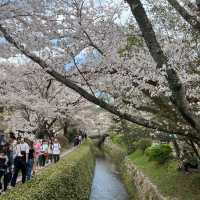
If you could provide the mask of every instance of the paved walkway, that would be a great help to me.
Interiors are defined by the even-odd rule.
[[[76,147],[71,147],[71,148],[66,150],[61,153],[60,158],[62,159],[70,153],[76,149],[78,148]],[[35,175],[33,176],[35,176],[45,169],[47,166],[55,164],[53,162],[51,163],[46,164],[43,168],[42,168],[36,171]],[[19,175],[17,179],[17,184],[21,184],[20,183],[22,179],[21,175],[20,177]]]

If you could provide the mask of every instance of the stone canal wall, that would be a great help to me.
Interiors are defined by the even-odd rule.
[[[104,148],[105,154],[113,160],[117,166],[120,172],[123,181],[125,185],[130,196],[131,200],[168,200],[168,198],[164,197],[159,191],[155,185],[149,180],[149,178],[144,175],[141,171],[137,169],[133,162],[126,157],[126,151],[121,148],[117,145],[113,144],[108,138],[105,142]]]

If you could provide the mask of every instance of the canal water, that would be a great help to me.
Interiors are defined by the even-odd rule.
[[[90,199],[91,200],[129,200],[128,195],[122,183],[116,170],[114,166],[111,162],[106,159],[101,158],[97,158],[92,188]]]

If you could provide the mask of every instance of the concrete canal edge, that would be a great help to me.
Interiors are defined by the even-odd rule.
[[[158,189],[149,179],[149,178],[144,175],[141,171],[137,169],[133,162],[126,157],[126,151],[117,145],[113,144],[109,139],[107,139],[104,145],[104,149],[105,155],[109,157],[116,165],[117,166],[121,176],[123,182],[129,194],[131,200],[177,200],[174,198],[175,199],[170,199],[166,197],[163,196]]]

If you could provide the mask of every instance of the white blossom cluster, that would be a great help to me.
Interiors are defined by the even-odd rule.
[[[89,92],[93,91],[95,95],[101,92],[108,94],[114,99],[113,105],[122,111],[149,119],[160,121],[166,126],[186,127],[187,125],[169,100],[172,94],[166,79],[166,68],[157,69],[138,28],[132,17],[124,24],[119,23],[123,12],[128,9],[125,3],[116,4],[111,0],[101,5],[97,5],[94,0],[71,0],[67,1],[61,0],[50,1],[46,0],[17,1],[17,0],[0,7],[0,22],[23,48],[42,58],[51,67],[43,70],[29,59],[22,58],[21,64],[15,64],[16,56],[22,55],[16,48],[6,42],[0,42],[0,61],[1,85],[0,90],[2,103],[7,104],[21,110],[29,111],[29,126],[37,126],[39,120],[50,119],[67,115],[73,115],[76,107],[72,103],[78,99],[79,95],[57,82],[46,74],[45,70],[55,70]],[[163,0],[158,1],[146,0],[152,4],[146,7],[156,32],[157,37],[168,59],[168,63],[176,70],[186,89],[187,98],[196,115],[200,114],[199,100],[200,96],[199,77],[200,72],[199,65],[200,61],[199,54],[199,38],[194,36],[189,27],[173,9],[169,10],[170,6]],[[76,58],[82,51],[86,53],[77,59]]]

